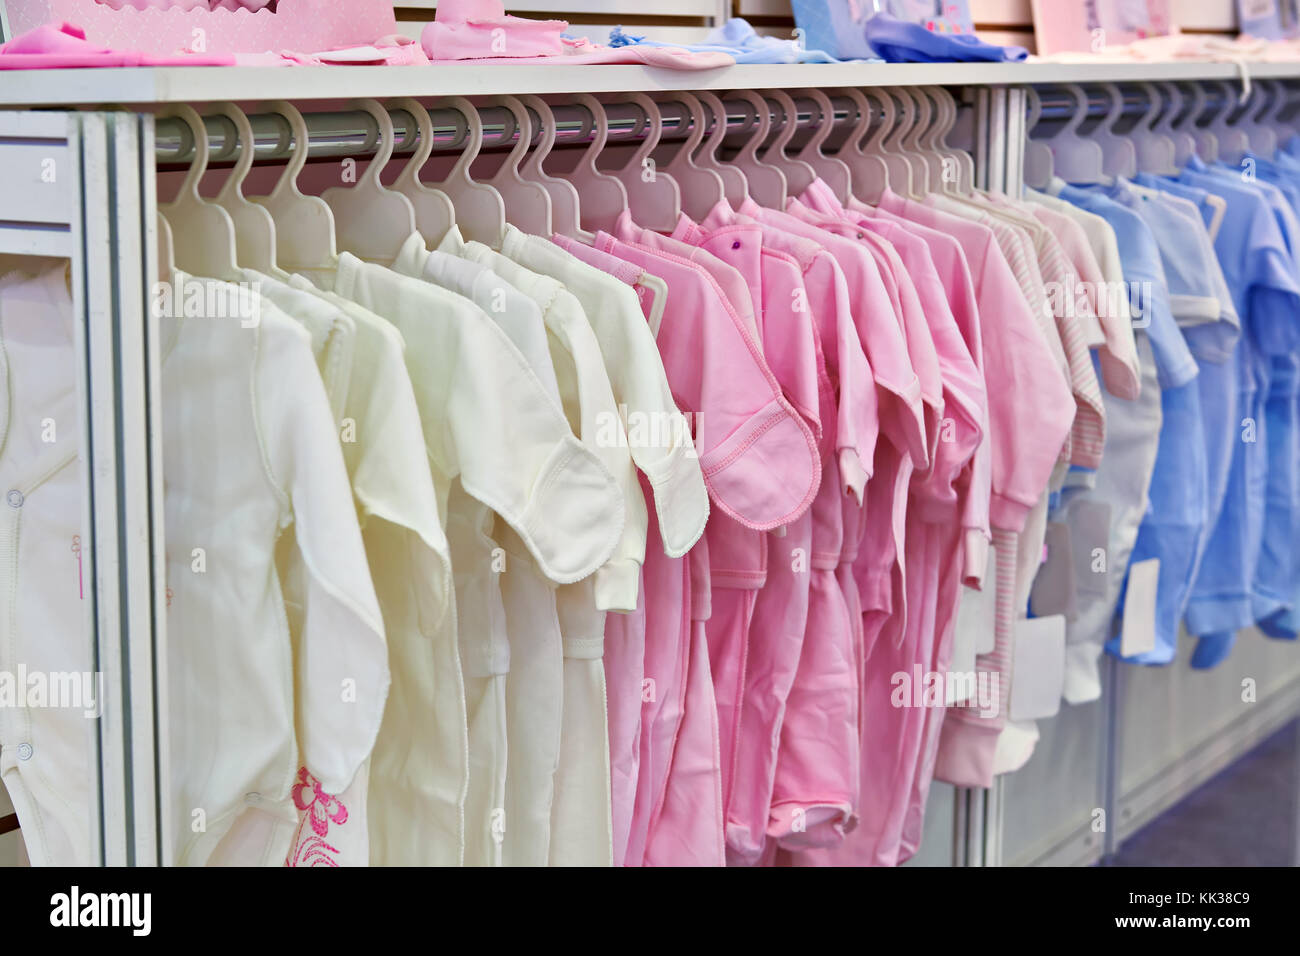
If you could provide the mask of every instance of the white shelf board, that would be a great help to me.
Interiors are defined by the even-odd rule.
[[[1158,80],[1239,80],[1240,68],[1233,63],[1187,63],[1057,64],[1053,63],[901,64],[868,63],[743,65],[707,71],[682,71],[636,65],[568,66],[562,62],[497,65],[451,64],[391,67],[222,67],[134,68],[0,71],[0,107],[56,106],[279,99],[328,100],[368,97],[594,92],[670,89],[781,89],[936,84],[957,86],[1041,83]],[[1300,78],[1300,63],[1250,64],[1251,78]]]

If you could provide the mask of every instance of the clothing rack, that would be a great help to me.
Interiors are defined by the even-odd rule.
[[[1041,106],[1041,120],[1061,119],[1072,115],[1076,107],[1075,100],[1054,84],[1038,90]],[[1258,106],[1260,93],[1254,89],[1249,98],[1242,98],[1239,86],[1234,91],[1236,95],[1227,97],[1220,89],[1227,81],[1215,83],[1215,91],[1205,95],[1204,109],[1208,111],[1233,110],[1248,110],[1253,106]],[[1140,82],[1135,84],[1119,84],[1123,105],[1121,116],[1143,116],[1152,106],[1151,93],[1146,84]],[[1089,116],[1104,116],[1114,107],[1110,96],[1098,93],[1096,84],[1084,83],[1083,88],[1086,95]],[[1291,102],[1288,108],[1294,109],[1298,102],[1296,96],[1300,89],[1294,82],[1274,81],[1281,92]],[[1186,100],[1183,105],[1184,111],[1192,106]],[[1184,86],[1189,84],[1174,84]]]
[[[180,90],[202,83],[216,95],[195,96],[196,107],[223,98],[221,70],[55,71],[80,77],[51,77],[52,88],[80,90],[57,109],[0,113],[0,162],[21,170],[52,156],[60,175],[55,183],[12,177],[0,182],[0,253],[69,257],[79,354],[87,543],[87,626],[108,691],[96,728],[100,759],[90,770],[101,794],[101,816],[92,856],[108,865],[155,864],[163,860],[159,821],[172,813],[166,797],[166,717],[158,710],[155,676],[166,672],[166,601],[162,557],[159,346],[148,318],[150,289],[155,277],[157,170],[190,162],[194,152],[192,136],[181,120],[155,117],[151,110],[178,97],[169,93],[143,103],[115,92],[147,79],[161,88],[174,76]],[[1073,102],[1059,93],[1060,82],[1119,83],[1126,113],[1141,114],[1150,104],[1140,85],[1150,79],[1226,83],[1235,66],[1179,63],[1070,66],[1030,64],[1023,67],[946,65],[919,68],[853,64],[766,68],[709,78],[663,77],[635,67],[586,67],[579,84],[652,91],[697,83],[725,97],[742,76],[760,77],[758,90],[798,75],[791,91],[816,85],[831,95],[836,122],[850,122],[857,114],[851,100],[833,94],[838,86],[882,87],[908,77],[959,89],[971,124],[977,184],[994,192],[1020,191],[1027,94],[1022,84],[1043,77],[1042,118],[1059,117]],[[1115,822],[1096,843],[1089,834],[1070,834],[1039,856],[1059,860],[1096,863],[1122,839],[1119,771],[1115,768],[1121,684],[1119,669],[1112,663],[1106,693],[1107,717],[1098,723],[1098,803]],[[952,799],[951,861],[959,865],[994,865],[1000,861],[1009,798],[1004,778],[990,791],[957,790]],[[306,111],[309,159],[373,154],[377,127],[364,110]],[[390,95],[395,82],[409,84],[408,94],[434,101],[447,84],[465,83],[467,74],[396,67],[345,73],[350,95]],[[249,110],[258,162],[277,162],[292,154],[284,120],[243,98]],[[302,89],[319,79],[319,89],[294,100],[342,99],[340,68],[284,70],[286,88]],[[487,150],[509,147],[518,138],[508,109],[480,106]],[[553,107],[557,145],[585,143],[586,108],[560,103]],[[612,141],[637,139],[641,110],[630,103],[605,104]],[[227,121],[209,115],[210,159],[218,164],[235,160],[239,150]],[[459,148],[456,111],[434,105],[434,151],[446,153]],[[1299,683],[1279,694],[1270,711],[1241,734],[1260,733],[1295,712]],[[682,139],[689,130],[688,114],[679,104],[660,102],[664,140]],[[419,143],[412,115],[393,108],[397,154],[410,154]],[[1258,72],[1282,81],[1293,96],[1300,74],[1269,64]],[[227,98],[255,84],[253,75],[233,67]],[[107,100],[135,104],[125,109],[75,110],[74,105]],[[727,129],[742,129],[753,117],[727,108]],[[1088,95],[1089,116],[1110,110],[1110,98]],[[514,67],[474,68],[499,85]],[[799,108],[796,123],[803,128],[816,121],[816,110]],[[1227,100],[1212,89],[1206,107],[1221,108]],[[5,30],[4,0],[0,0],[0,31]]]
[[[374,118],[361,109],[304,113],[311,134],[307,158],[318,159],[366,155],[376,150],[378,131]],[[286,120],[274,113],[249,114],[253,131],[256,162],[285,160],[294,152]],[[187,164],[193,160],[193,136],[184,122],[169,117],[156,120],[155,157],[162,164]],[[518,143],[519,130],[509,109],[501,106],[482,106],[477,109],[484,132],[483,149],[508,149]],[[552,108],[557,146],[587,143],[590,139],[590,111],[583,105],[558,105]],[[625,103],[604,103],[610,141],[634,141],[645,137],[644,120],[640,107]],[[459,149],[463,141],[463,119],[454,108],[431,108],[434,136],[433,152],[450,152]],[[219,116],[204,116],[210,143],[210,159],[214,162],[232,162],[239,158],[241,147],[234,139],[233,123]],[[683,140],[691,131],[690,112],[678,101],[657,102],[663,127],[662,140]],[[413,153],[420,144],[415,118],[405,109],[393,109],[389,111],[396,139],[394,153],[398,155]],[[727,128],[734,131],[751,125],[755,117],[752,108],[739,107],[733,110],[724,95]],[[807,129],[821,118],[816,107],[801,108],[811,101],[792,93],[798,112],[796,126]],[[858,110],[850,99],[832,96],[833,120],[839,122],[855,118]],[[541,136],[542,119],[534,109],[527,108],[536,142]],[[710,114],[708,132],[713,130],[717,119]]]

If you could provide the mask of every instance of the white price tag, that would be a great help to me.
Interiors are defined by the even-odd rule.
[[[1121,635],[1121,652],[1126,658],[1154,650],[1156,643],[1156,604],[1160,563],[1158,558],[1132,563],[1129,568]]]
[[[1030,721],[1054,716],[1059,710],[1064,681],[1066,621],[1063,615],[1046,616],[1015,621],[1012,685],[1010,689],[1009,718],[1014,721]]]

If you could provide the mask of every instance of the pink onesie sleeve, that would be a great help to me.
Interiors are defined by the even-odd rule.
[[[795,312],[809,312],[818,325],[827,370],[836,391],[837,409],[836,437],[841,481],[856,500],[862,501],[880,427],[875,377],[854,325],[847,284],[842,271],[832,256],[816,244],[754,217],[764,225],[764,242],[795,256],[803,268],[807,301],[795,301]],[[746,221],[746,217],[738,217],[722,202],[706,220],[705,226],[722,225],[729,221]],[[764,216],[771,211],[752,206],[752,210]]]
[[[700,267],[672,253],[623,242],[603,232],[597,238],[596,247],[647,269],[669,281],[670,295],[680,305],[670,311],[675,320],[660,327],[657,343],[669,381],[679,403],[696,414],[695,435],[705,479],[715,505],[743,526],[762,531],[785,525],[810,507],[820,480],[816,443],[810,429],[784,397],[755,340],[710,275]],[[635,441],[634,423],[628,422],[629,441]]]
[[[1005,721],[1013,669],[1012,664],[1017,541],[1029,514],[1042,496],[1072,426],[1076,407],[1072,393],[1004,259],[990,244],[972,264],[982,277],[981,304],[986,382],[995,383],[989,390],[990,433],[992,441],[992,490],[991,511],[998,576],[994,651],[977,659],[977,669],[995,674],[999,679],[993,713],[987,715],[972,707],[951,708],[938,739],[934,775],[960,786],[991,786],[996,745]]]
[[[788,216],[836,237],[828,248],[837,254],[849,284],[854,320],[881,393],[881,429],[897,447],[910,454],[917,469],[927,469],[937,426],[937,406],[941,400],[938,370],[932,347],[927,352],[914,340],[918,330],[908,326],[896,284],[888,273],[891,266],[878,247],[871,243],[866,231],[845,220],[824,215],[793,199],[788,206]],[[924,364],[918,367],[913,361],[917,355]]]
[[[1069,388],[1006,262],[991,248],[986,248],[983,262],[976,266],[985,274],[985,301],[992,307],[980,311],[986,322],[984,344],[985,380],[995,384],[988,390],[990,425],[993,440],[991,522],[994,527],[1020,533],[1028,515],[1044,491],[1074,419],[1075,404]]]

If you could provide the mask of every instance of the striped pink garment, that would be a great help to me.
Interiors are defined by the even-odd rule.
[[[995,598],[994,649],[990,654],[976,656],[976,675],[988,674],[992,713],[986,713],[973,701],[964,706],[949,707],[944,721],[934,772],[935,777],[959,786],[988,788],[993,782],[993,760],[998,738],[1005,723],[1013,670],[1013,633],[1016,614],[1014,601],[1018,545],[1016,532],[994,528],[993,537],[997,584]],[[996,684],[990,679],[997,676]]]
[[[976,221],[992,230],[999,249],[1013,273],[1024,297],[1039,324],[1039,328],[1052,352],[1063,375],[1069,381],[1069,364],[1059,333],[1050,317],[1046,287],[1033,239],[1027,229],[1010,221],[1004,216],[995,215],[991,203],[985,203],[988,208],[984,210],[943,197],[927,196],[927,202],[945,211]],[[1061,449],[1059,461],[1064,464],[1073,460],[1072,434]]]
[[[1019,214],[1032,238],[1045,289],[1057,292],[1046,296],[1048,314],[1053,316],[1068,365],[1069,376],[1077,407],[1071,438],[1070,464],[1095,469],[1100,463],[1105,441],[1105,413],[1099,384],[1091,359],[1087,338],[1087,317],[1058,307],[1062,293],[1073,297],[1079,280],[1062,245],[1051,231],[1032,217],[1032,208],[999,195],[990,195],[989,199],[996,207]],[[1092,309],[1085,298],[1081,308]]]

